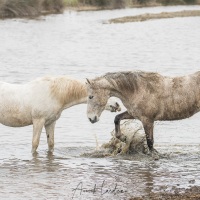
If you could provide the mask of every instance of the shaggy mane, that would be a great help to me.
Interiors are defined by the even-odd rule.
[[[85,84],[79,81],[66,76],[61,76],[59,77],[46,77],[42,80],[50,81],[50,88],[51,94],[54,98],[58,99],[61,104],[63,105],[67,102],[70,102],[81,99],[83,96],[87,96],[87,93]]]
[[[156,86],[155,82],[159,83],[160,76],[156,73],[149,72],[135,71],[120,71],[122,72],[106,73],[105,75],[100,77],[96,79],[97,81],[104,77],[111,85],[114,88],[112,89],[123,91],[137,91],[141,84],[144,86],[146,86],[149,90],[153,91],[155,86]]]

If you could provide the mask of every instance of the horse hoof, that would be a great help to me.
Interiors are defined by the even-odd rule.
[[[150,154],[151,157],[155,160],[159,160],[160,157],[158,151],[156,149],[152,149],[149,154]]]
[[[48,149],[48,153],[51,153],[51,155],[54,151],[54,149]]]
[[[159,160],[160,156],[159,158],[159,155],[154,155],[151,157],[155,160]]]
[[[36,151],[31,150],[33,151],[31,152],[33,157],[37,156],[38,154],[39,153],[35,150]]]
[[[127,137],[124,135],[123,135],[119,138],[122,142],[126,143]]]

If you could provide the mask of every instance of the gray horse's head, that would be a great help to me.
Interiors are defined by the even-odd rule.
[[[110,91],[104,87],[104,83],[102,82],[92,80],[88,80],[87,78],[87,89],[88,93],[87,108],[87,116],[91,123],[95,123],[95,122],[99,121],[101,114],[105,108],[108,100],[110,97]]]

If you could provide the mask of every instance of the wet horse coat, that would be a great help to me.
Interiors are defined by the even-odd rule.
[[[124,72],[108,73],[102,76],[92,80],[88,80],[88,92],[89,96],[88,101],[88,117],[92,123],[98,121],[102,111],[107,101],[107,99],[113,96],[120,98],[122,102],[127,109],[127,111],[116,116],[115,119],[115,136],[123,141],[126,139],[120,131],[120,121],[124,119],[139,119],[143,124],[146,135],[147,143],[150,150],[153,150],[153,129],[154,121],[174,120],[178,120],[190,117],[191,116],[200,111],[200,71],[189,75],[177,77],[171,77],[163,76],[157,73],[137,71],[130,71],[128,72]]]
[[[63,110],[77,104],[83,103],[87,103],[87,95],[86,84],[82,82],[72,78],[65,76],[59,76],[57,77],[45,77],[39,78],[28,83],[19,85],[2,82],[0,82],[0,123],[1,123],[7,126],[16,127],[21,127],[33,124],[32,152],[35,152],[39,144],[40,135],[43,127],[45,127],[47,136],[47,140],[49,148],[49,151],[53,151],[54,145],[54,132],[56,120],[59,118]],[[107,109],[113,111],[120,109],[118,103],[110,101],[108,105]]]

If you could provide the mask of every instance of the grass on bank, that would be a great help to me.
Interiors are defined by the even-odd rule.
[[[75,6],[79,5],[86,6],[86,5],[91,6],[108,7],[117,8],[115,7],[120,8],[132,6],[136,6],[155,5],[185,5],[200,4],[200,0],[64,0],[65,4],[68,5],[75,5]]]
[[[71,7],[74,7],[79,6],[79,0],[63,0],[63,2],[64,6],[69,7],[67,6]]]
[[[0,0],[0,18],[15,17],[34,17],[42,14],[49,13],[61,13],[64,8],[63,0]]]
[[[100,9],[114,9],[119,8],[130,7],[164,5],[179,5],[196,4],[200,4],[200,0],[0,0],[0,18],[4,18],[23,17],[34,17],[38,16],[42,14],[55,13],[62,13],[63,9],[67,7],[82,7],[91,6],[96,7]]]

